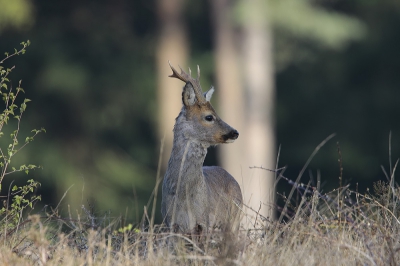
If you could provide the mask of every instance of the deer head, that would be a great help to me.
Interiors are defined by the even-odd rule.
[[[182,124],[185,125],[184,133],[186,137],[201,142],[204,146],[214,145],[222,143],[229,143],[234,141],[238,138],[239,134],[238,132],[223,121],[216,113],[210,102],[214,89],[213,87],[203,94],[200,82],[200,69],[198,65],[197,70],[197,78],[195,79],[191,76],[191,72],[189,68],[189,74],[181,69],[181,73],[178,73],[174,67],[169,63],[173,73],[170,77],[179,79],[186,83],[183,89],[182,96],[183,107],[181,113],[178,117],[176,126],[181,125],[177,122],[181,119]]]

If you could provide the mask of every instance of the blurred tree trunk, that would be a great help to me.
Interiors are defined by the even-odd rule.
[[[220,160],[223,167],[235,177],[241,186],[245,203],[257,211],[262,207],[259,213],[273,219],[273,212],[270,207],[273,202],[274,188],[274,175],[265,171],[248,168],[252,166],[263,166],[270,169],[275,169],[275,149],[273,129],[274,125],[273,112],[274,94],[271,46],[271,38],[265,19],[251,21],[243,26],[243,34],[241,42],[242,48],[237,47],[239,38],[235,34],[235,29],[232,16],[235,1],[225,0],[210,1],[213,11],[213,19],[215,38],[217,90],[219,97],[218,109],[222,119],[239,131],[241,137],[233,144],[220,146],[219,151]],[[256,0],[253,7],[257,9]]]
[[[158,0],[157,12],[159,21],[159,31],[157,53],[156,58],[157,78],[159,121],[159,133],[160,141],[165,135],[164,144],[164,148],[162,162],[162,168],[165,169],[172,149],[173,134],[172,130],[174,125],[175,119],[177,117],[182,106],[181,100],[182,86],[182,82],[168,77],[172,72],[168,64],[168,59],[176,68],[178,64],[183,67],[187,65],[188,49],[188,43],[185,24],[183,20],[182,12],[184,0]]]
[[[244,78],[244,84],[246,91],[246,115],[245,158],[246,166],[262,166],[269,169],[275,169],[276,156],[274,126],[275,126],[274,117],[275,90],[274,85],[274,73],[272,49],[272,35],[268,24],[267,13],[262,0],[250,0],[245,3],[251,6],[251,15],[243,25],[243,30],[244,36],[242,46],[242,55]],[[261,207],[260,213],[267,217],[274,218],[273,212],[274,194],[274,184],[275,178],[273,173],[262,170],[253,169],[248,172],[250,174],[246,176],[245,189],[245,198],[250,200],[249,204],[253,209],[257,210]]]
[[[233,1],[227,0],[211,0],[213,15],[215,50],[216,78],[216,93],[218,96],[218,112],[222,119],[234,128],[238,130],[240,135],[239,139],[234,144],[226,145],[221,145],[218,147],[219,159],[223,167],[227,170],[236,178],[240,185],[242,185],[241,172],[241,168],[243,156],[241,153],[243,141],[242,137],[244,132],[244,98],[238,56],[238,48],[236,47],[234,27],[230,18],[230,14]]]

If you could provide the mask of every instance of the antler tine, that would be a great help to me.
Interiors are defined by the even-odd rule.
[[[179,67],[181,70],[181,74],[178,73],[175,68],[171,65],[170,61],[168,61],[169,65],[171,68],[173,72],[173,74],[172,75],[168,75],[170,76],[168,77],[175,78],[182,80],[184,82],[188,82],[188,80],[184,77],[181,75],[185,73],[184,72],[180,66]]]
[[[199,102],[201,103],[206,101],[202,93],[202,90],[200,84],[200,69],[198,65],[197,67],[198,76],[195,80],[191,75],[191,71],[189,67],[189,74],[184,71],[183,70],[179,65],[180,70],[181,68],[181,73],[179,74],[176,70],[171,64],[169,60],[168,62],[173,72],[174,73],[168,77],[170,77],[179,79],[186,83],[189,82],[192,84],[194,91]]]

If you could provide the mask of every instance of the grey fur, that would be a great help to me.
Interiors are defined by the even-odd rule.
[[[174,126],[174,136],[173,147],[164,178],[162,190],[162,215],[166,224],[176,231],[187,233],[206,230],[217,227],[230,231],[238,228],[239,224],[240,208],[242,204],[242,194],[239,186],[235,179],[225,170],[217,166],[202,166],[207,152],[207,148],[211,145],[233,142],[238,136],[238,132],[219,118],[209,102],[212,95],[213,89],[208,91],[200,101],[197,98],[199,94],[194,95],[193,84],[188,81],[183,89],[182,98],[183,106]],[[215,118],[211,121],[206,120],[207,116]]]

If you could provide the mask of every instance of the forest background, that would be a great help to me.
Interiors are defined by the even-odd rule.
[[[60,212],[82,212],[80,205],[93,206],[97,215],[123,216],[132,221],[138,221],[155,185],[160,145],[164,132],[159,124],[165,123],[173,125],[174,120],[162,120],[161,103],[173,100],[164,96],[160,100],[158,58],[164,23],[162,1],[50,1],[2,0],[0,4],[0,51],[12,51],[22,41],[30,40],[31,44],[26,55],[8,60],[6,66],[17,65],[10,77],[16,87],[20,78],[27,98],[32,99],[25,115],[21,134],[29,135],[29,129],[44,127],[47,132],[39,137],[19,155],[15,163],[26,162],[42,165],[44,169],[31,172],[30,177],[43,183],[39,191],[43,198],[34,212],[59,205]],[[381,1],[370,0],[344,1],[270,0],[257,2],[259,12],[267,18],[271,33],[274,86],[273,153],[277,156],[280,147],[279,166],[287,166],[286,176],[294,180],[316,146],[330,134],[336,133],[335,137],[322,148],[310,164],[302,182],[321,176],[322,189],[326,191],[338,185],[339,170],[337,145],[339,141],[344,171],[344,183],[350,183],[352,188],[363,192],[376,180],[386,180],[381,165],[387,168],[389,161],[389,135],[391,131],[391,154],[394,161],[400,155],[400,87],[400,2],[387,0]],[[186,33],[186,50],[177,52],[188,53],[184,63],[171,57],[172,63],[183,67],[201,65],[203,89],[216,82],[217,74],[215,45],[218,11],[211,1],[171,1],[180,12],[180,22]],[[228,4],[231,27],[238,39],[249,16],[248,1],[219,1]],[[22,173],[8,178],[3,185],[25,183],[27,177]],[[220,164],[217,149],[212,148],[205,164]],[[179,99],[181,84],[171,81],[175,88],[170,97]],[[291,186],[281,181],[276,189],[282,193]],[[216,86],[218,100],[224,98]],[[227,102],[234,109],[238,102]],[[8,189],[2,189],[1,195],[6,196]],[[235,127],[235,119],[226,122]],[[214,101],[215,108],[219,109],[219,101]],[[158,211],[157,223],[161,221]]]

